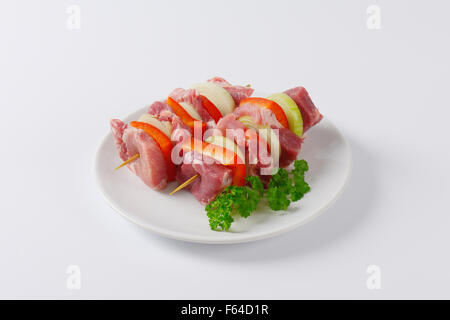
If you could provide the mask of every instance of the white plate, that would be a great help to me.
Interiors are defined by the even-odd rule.
[[[284,233],[310,221],[328,208],[337,198],[343,190],[351,170],[351,152],[348,144],[335,126],[325,117],[319,124],[308,131],[306,139],[298,156],[308,161],[309,170],[305,178],[311,187],[311,191],[300,201],[291,205],[287,211],[274,212],[269,209],[254,213],[247,219],[236,217],[229,232],[216,232],[210,230],[206,213],[203,206],[187,191],[181,191],[170,197],[168,193],[177,185],[174,181],[163,191],[155,191],[146,186],[143,182],[126,168],[115,171],[114,168],[122,162],[115,148],[111,132],[106,136],[99,147],[95,161],[95,168],[96,180],[107,202],[122,215],[133,222],[147,229],[160,235],[180,240],[203,243],[237,243],[257,240],[270,237]],[[123,120],[128,122],[136,119],[147,110],[143,108]]]

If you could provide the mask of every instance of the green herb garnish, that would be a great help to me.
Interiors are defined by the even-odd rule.
[[[249,185],[241,187],[231,186],[225,188],[223,192],[217,196],[215,200],[208,204],[205,209],[208,217],[210,226],[212,230],[220,230],[227,231],[234,220],[232,216],[236,213],[245,218],[255,211],[261,199],[266,195],[267,203],[272,210],[285,210],[289,207],[290,203],[300,200],[310,189],[308,183],[304,180],[306,171],[308,171],[308,163],[304,160],[295,160],[294,165],[294,169],[290,172],[284,169],[279,169],[277,173],[272,176],[267,189],[265,189],[259,177],[249,175],[246,179]]]

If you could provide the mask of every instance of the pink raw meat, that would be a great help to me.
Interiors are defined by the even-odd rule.
[[[320,122],[323,117],[315,106],[305,88],[301,86],[284,91],[284,93],[291,97],[296,103],[301,113],[303,121],[303,132],[305,132],[310,128]]]
[[[178,102],[186,102],[192,105],[199,114],[202,120],[207,123],[207,122],[214,121],[213,119],[207,111],[203,106],[202,102],[200,97],[194,89],[190,89],[186,90],[182,88],[176,88],[171,92],[169,96],[173,99]]]
[[[225,116],[219,120],[217,124],[216,129],[220,130],[225,137],[226,134],[226,130],[238,129],[245,130],[245,126],[238,119],[237,121],[236,114],[232,113]]]
[[[139,177],[140,177],[143,182],[151,188],[159,190],[165,188],[167,184],[167,170],[164,157],[158,144],[147,134],[143,131],[132,127],[128,127],[120,120],[114,118],[111,122],[112,133],[115,139],[117,148],[120,156],[124,161],[139,153],[140,157],[127,165],[128,168]]]
[[[215,162],[210,158],[199,163],[193,159],[201,156],[197,155],[193,151],[185,154],[185,161],[177,172],[176,180],[181,183],[197,174],[201,175],[187,187],[199,202],[203,204],[207,204],[215,198],[218,193],[231,184],[232,180],[232,170],[222,165]]]
[[[230,84],[229,82],[222,78],[218,77],[217,77],[212,78],[207,81],[218,85],[222,87],[232,96],[234,101],[237,107],[239,105],[240,101],[251,96],[255,90],[251,88],[243,86],[235,86]]]
[[[175,142],[179,142],[179,135],[186,136],[186,131],[191,135],[191,130],[188,126],[184,124],[178,116],[174,114],[172,110],[168,104],[162,101],[156,101],[148,108],[148,113],[155,117],[161,121],[167,121],[171,123],[172,127],[172,134],[171,139]]]
[[[117,149],[120,157],[124,162],[128,159],[127,154],[127,148],[125,144],[122,139],[123,134],[125,129],[126,129],[127,125],[120,120],[116,119],[111,119],[110,122],[111,129],[112,133],[115,143]]]
[[[290,165],[293,161],[297,159],[298,153],[300,152],[301,146],[304,140],[298,136],[287,128],[278,128],[278,135],[280,143],[281,149],[281,154],[279,164],[280,168],[284,168]]]
[[[250,103],[245,103],[236,109],[233,113],[237,118],[244,116],[250,116],[254,122],[259,125],[267,125],[274,129],[278,129],[278,133],[281,149],[280,164],[279,162],[280,167],[286,167],[296,159],[301,147],[303,140],[291,131],[280,124],[271,110],[255,106]]]
[[[148,113],[156,117],[161,120],[166,120],[173,114],[171,108],[163,101],[157,101],[155,102],[149,106]],[[163,119],[161,115],[162,113],[166,115]]]
[[[248,116],[252,119],[255,124],[262,125],[267,125],[273,128],[279,128],[284,127],[277,121],[275,114],[271,110],[263,108],[256,106],[250,102],[242,104],[237,108],[233,112],[237,119],[244,116]]]

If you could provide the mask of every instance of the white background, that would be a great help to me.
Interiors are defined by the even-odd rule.
[[[450,6],[448,1],[196,1],[74,1],[2,1],[0,7],[0,104],[1,108],[0,213],[0,298],[290,298],[450,298],[450,257],[449,162]],[[352,145],[354,168],[348,187],[337,203],[318,219],[286,235],[254,243],[220,246],[183,243],[153,235],[125,220],[108,207],[94,183],[93,160],[97,146],[108,130],[109,117],[122,117],[155,100],[165,97],[172,88],[204,80],[217,74],[236,84],[250,84],[262,92],[275,92],[298,85],[304,85],[323,114],[339,127]],[[381,267],[382,283],[381,290],[368,290],[366,269],[371,263]],[[66,27],[67,7],[75,3],[81,7],[81,30],[71,30]],[[71,263],[81,267],[81,290],[68,290],[66,269]],[[366,8],[373,3],[381,8],[381,30],[368,30]]]

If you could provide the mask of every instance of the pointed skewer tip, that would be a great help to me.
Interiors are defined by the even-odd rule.
[[[196,174],[184,182],[179,186],[173,190],[173,191],[168,194],[171,195],[182,189],[188,185],[195,180],[195,179],[199,177],[199,174]]]
[[[121,168],[131,162],[135,160],[140,157],[140,155],[138,152],[137,154],[133,156],[127,160],[122,163],[122,164],[115,168],[115,170],[117,170]]]

